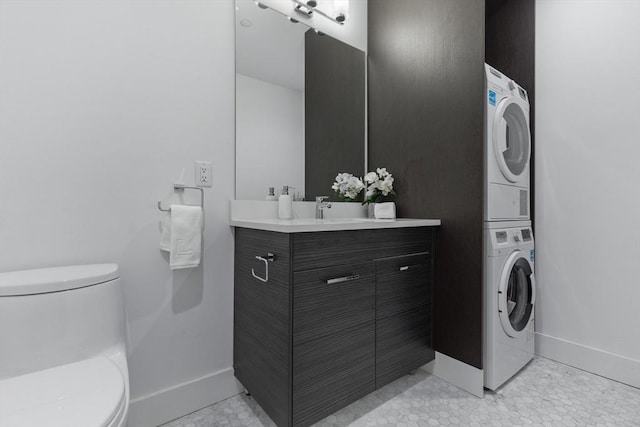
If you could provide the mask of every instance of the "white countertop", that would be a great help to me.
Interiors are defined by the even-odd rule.
[[[442,222],[438,219],[417,219],[403,218],[392,220],[386,220],[362,218],[332,218],[324,220],[304,219],[281,220],[277,219],[230,219],[231,226],[287,233],[351,230],[397,228],[435,226],[440,226]]]

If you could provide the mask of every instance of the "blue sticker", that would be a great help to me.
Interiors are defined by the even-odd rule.
[[[493,90],[489,90],[489,103],[494,106],[496,105],[496,94]]]
[[[531,249],[533,250],[530,250],[530,261],[533,262],[534,262],[535,256],[535,250]]]

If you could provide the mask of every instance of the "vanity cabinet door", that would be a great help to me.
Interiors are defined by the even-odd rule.
[[[342,266],[295,272],[293,278],[293,426],[305,426],[311,424],[375,390],[375,293],[374,262],[368,262],[347,266]]]
[[[433,360],[434,356],[432,337],[432,266],[430,254],[426,253],[376,260],[376,389]]]

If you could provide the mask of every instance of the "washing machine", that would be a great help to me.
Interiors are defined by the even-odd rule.
[[[534,311],[536,292],[534,273],[534,261],[535,255],[534,240],[530,221],[510,221],[506,222],[486,222],[484,229],[485,254],[484,293],[485,297],[484,324],[484,386],[494,391],[513,376],[533,358],[535,353],[534,328]]]
[[[529,164],[531,153],[531,146],[529,104],[527,92],[517,83],[489,65],[485,64],[485,128],[484,141],[485,145],[484,214],[484,221],[530,220],[530,171]]]

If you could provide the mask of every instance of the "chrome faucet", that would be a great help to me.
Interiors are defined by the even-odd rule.
[[[324,202],[324,200],[330,198],[327,196],[317,196],[315,200],[316,200],[315,218],[318,219],[324,219],[323,215],[324,213],[323,209],[326,208],[331,208],[331,204],[327,202]]]

